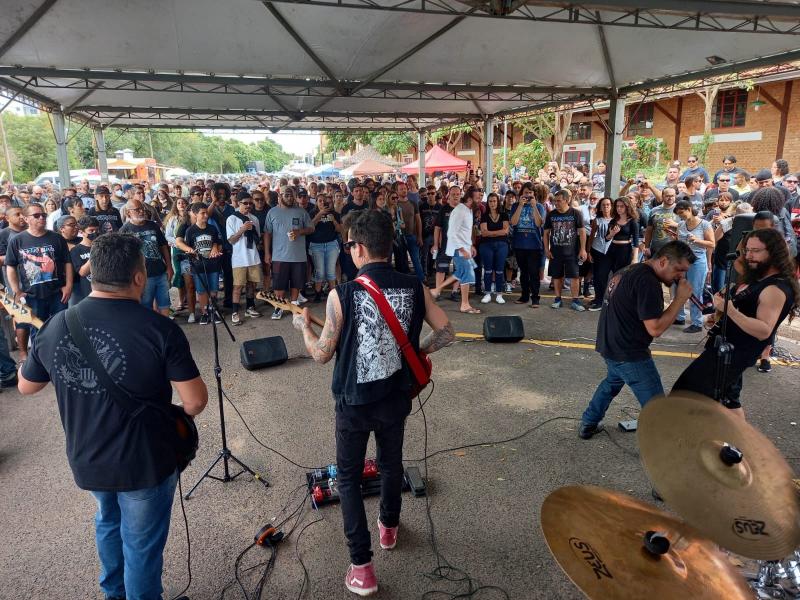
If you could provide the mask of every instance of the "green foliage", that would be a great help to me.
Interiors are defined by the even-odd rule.
[[[417,144],[412,133],[404,132],[373,132],[369,131],[356,133],[340,132],[333,132],[326,135],[326,144],[322,152],[323,159],[329,153],[336,151],[349,151],[355,149],[357,144],[372,145],[380,154],[388,156],[405,153]]]
[[[451,139],[456,135],[466,133],[471,133],[474,129],[474,125],[462,123],[460,124],[443,127],[435,130],[430,133],[429,138],[434,144],[445,138]]]
[[[263,161],[267,171],[276,171],[292,159],[292,155],[283,151],[280,145],[268,139],[248,144],[236,139],[224,139],[218,136],[208,136],[195,132],[180,132],[133,130],[122,130],[111,128],[105,134],[107,153],[110,158],[116,150],[131,149],[136,157],[150,157],[151,143],[154,157],[159,164],[175,167],[181,167],[193,172],[244,172],[249,161]],[[57,170],[54,138],[47,114],[43,113],[37,116],[19,116],[11,114],[3,114],[15,178],[17,182],[26,182],[36,177],[40,172]],[[68,151],[71,168],[93,168],[97,165],[93,133],[90,128],[70,122]],[[0,170],[5,170],[5,164],[0,164]]]
[[[623,178],[633,178],[638,173],[642,172],[649,175],[660,172],[663,168],[662,164],[670,160],[669,148],[661,141],[653,137],[635,136],[634,145],[630,147],[624,146],[622,150],[622,165],[621,169]]]
[[[712,134],[706,133],[698,143],[691,145],[690,149],[692,154],[698,156],[698,164],[705,164],[708,152],[710,147],[714,142],[714,138]]]
[[[521,159],[522,163],[527,169],[528,173],[534,175],[545,166],[549,159],[549,154],[543,142],[538,139],[534,139],[531,143],[525,144],[517,144],[513,149],[509,151],[508,156],[510,163],[513,163],[517,158]]]

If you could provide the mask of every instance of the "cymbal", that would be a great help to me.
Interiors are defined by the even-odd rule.
[[[750,600],[754,595],[744,579],[715,544],[702,538],[695,529],[651,505],[621,493],[593,486],[567,486],[554,491],[545,499],[541,512],[541,524],[548,546],[561,567],[572,581],[589,599],[606,600],[638,600],[642,598],[710,600]],[[652,553],[645,545],[645,534],[659,532],[651,543]]]
[[[668,505],[704,535],[726,548],[743,556],[760,560],[779,560],[800,546],[800,506],[791,468],[773,444],[753,426],[720,404],[704,396],[690,392],[681,391],[649,401],[639,415],[638,438],[642,462],[650,480]],[[726,444],[742,452],[739,463]],[[727,451],[732,457],[722,456]]]

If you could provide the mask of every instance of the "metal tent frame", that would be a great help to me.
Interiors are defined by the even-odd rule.
[[[554,0],[232,0],[223,4],[209,0],[45,0],[33,7],[25,0],[7,0],[7,19],[0,26],[0,92],[52,113],[62,178],[67,171],[65,119],[75,120],[94,129],[99,153],[105,154],[103,132],[107,127],[145,128],[345,131],[372,130],[416,132],[423,147],[426,133],[443,126],[465,122],[483,124],[487,171],[491,167],[494,120],[602,101],[610,102],[608,158],[609,182],[618,181],[625,99],[768,66],[791,69],[800,57],[800,5],[786,1],[702,0],[612,0],[574,3]]]

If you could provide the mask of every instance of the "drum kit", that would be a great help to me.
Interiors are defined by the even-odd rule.
[[[678,392],[649,401],[640,413],[638,438],[643,466],[655,489],[680,518],[626,495],[594,486],[567,486],[554,491],[545,499],[541,512],[541,524],[547,544],[563,571],[588,598],[600,600],[627,600],[649,597],[667,599],[800,599],[800,496],[790,466],[771,442],[744,419],[709,398],[689,392]]]

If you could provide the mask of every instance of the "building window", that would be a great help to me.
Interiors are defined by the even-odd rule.
[[[590,151],[565,151],[563,154],[563,163],[570,165],[589,164],[591,159]]]
[[[592,137],[592,122],[577,122],[571,124],[566,139],[567,141],[590,140]]]
[[[652,135],[654,119],[654,103],[651,102],[629,107],[629,118],[627,132],[628,137],[641,136],[647,136]]]
[[[529,144],[536,140],[537,138],[535,134],[531,132],[525,132],[523,136],[523,143],[525,144]]]
[[[743,89],[732,89],[718,92],[713,114],[713,127],[718,128],[737,127],[744,126],[747,106],[748,92]]]
[[[472,137],[469,132],[464,132],[461,137],[461,150],[468,150],[472,149]]]

